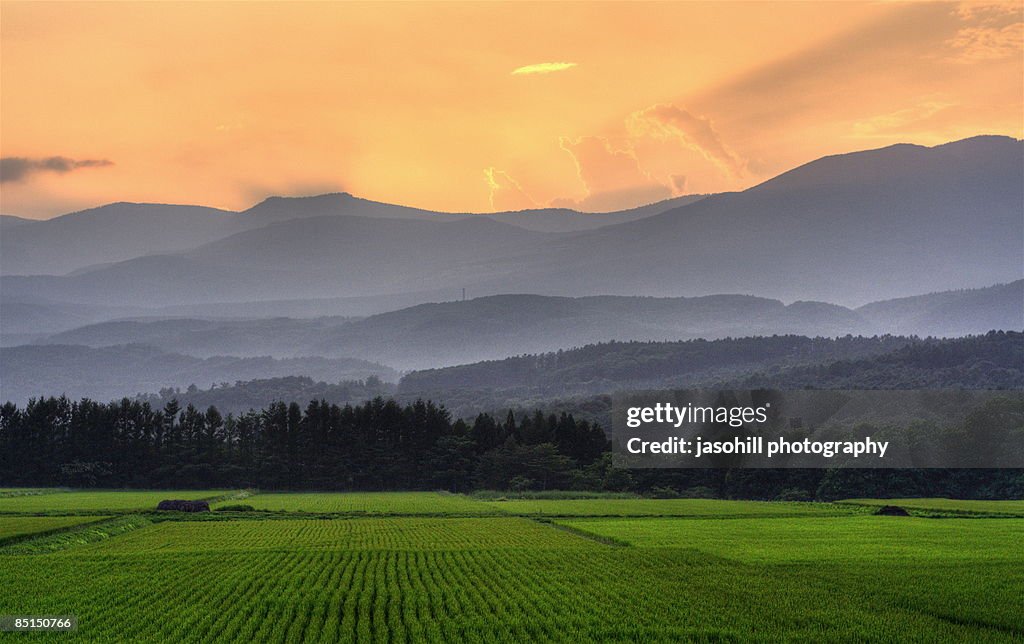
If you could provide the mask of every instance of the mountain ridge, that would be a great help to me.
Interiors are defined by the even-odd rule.
[[[147,308],[243,301],[367,297],[421,293],[420,301],[430,301],[426,293],[467,288],[477,295],[527,292],[555,296],[613,295],[696,296],[739,291],[787,301],[806,300],[831,302],[849,307],[929,291],[982,287],[1024,278],[1024,190],[1024,148],[1018,139],[985,136],[932,147],[899,145],[817,159],[742,192],[713,195],[657,214],[587,230],[556,233],[529,230],[489,217],[470,217],[448,222],[332,214],[299,218],[243,230],[185,250],[152,254],[66,276],[2,276],[0,294],[5,300],[39,299],[116,306],[126,301]],[[4,233],[3,243],[17,245],[19,232],[36,226],[22,223]]]

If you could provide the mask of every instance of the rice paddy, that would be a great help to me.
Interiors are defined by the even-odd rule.
[[[51,502],[30,506],[41,514],[64,513],[68,516],[0,515],[0,534],[20,534],[15,544],[0,540],[0,614],[77,615],[76,632],[39,636],[95,642],[156,641],[376,641],[380,642],[619,641],[1021,641],[1024,627],[1024,518],[933,518],[873,516],[864,505],[767,503],[697,500],[595,499],[482,502],[462,496],[431,493],[361,494],[258,494],[222,504],[248,504],[260,510],[189,514],[151,512],[159,498],[189,498],[186,493],[65,492],[27,497]],[[70,516],[84,508],[125,507],[110,518]],[[227,492],[192,492],[192,498],[224,497]]]

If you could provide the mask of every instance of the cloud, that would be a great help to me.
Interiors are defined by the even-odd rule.
[[[651,176],[640,167],[637,157],[631,147],[615,148],[607,138],[596,136],[587,136],[574,139],[562,137],[559,145],[574,159],[579,177],[588,194],[579,199],[559,199],[551,205],[573,207],[588,211],[610,211],[630,208],[667,198],[673,194],[671,189]]]
[[[34,174],[42,172],[51,172],[63,174],[82,168],[99,167],[105,167],[115,165],[112,161],[104,159],[92,159],[78,160],[57,156],[44,158],[10,157],[0,158],[0,183],[17,182],[25,180]]]
[[[678,140],[683,145],[701,154],[733,177],[743,177],[747,164],[725,145],[709,119],[693,115],[685,109],[672,104],[660,104],[632,113],[627,122],[627,126],[634,136],[650,135],[658,138]]]
[[[902,134],[915,129],[921,129],[925,122],[933,116],[957,104],[938,100],[928,100],[917,105],[876,116],[853,124],[854,133],[859,137],[868,138],[880,136],[884,137]]]
[[[956,35],[946,42],[958,52],[953,58],[955,62],[970,63],[1007,58],[1016,55],[1020,55],[1024,38],[1024,22],[1018,22],[1000,27],[991,27],[987,26],[963,28],[958,31]]]
[[[489,201],[492,211],[498,212],[530,209],[538,207],[538,203],[531,198],[523,189],[519,183],[506,172],[492,167],[484,169],[484,174],[489,190]]]
[[[960,4],[955,12],[958,18],[965,24],[945,43],[956,51],[950,60],[965,64],[1020,56],[1024,47],[1024,22],[1019,2],[984,2],[976,1]]]
[[[546,62],[523,66],[516,69],[511,72],[512,75],[543,74],[567,70],[578,65],[577,63],[569,62]]]

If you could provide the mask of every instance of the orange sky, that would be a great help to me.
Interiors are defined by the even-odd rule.
[[[0,154],[3,158],[2,213],[40,218],[113,201],[193,203],[241,210],[271,194],[301,195],[343,190],[369,199],[450,211],[482,211],[558,204],[597,211],[627,207],[679,194],[740,189],[821,155],[906,142],[933,144],[982,133],[1024,136],[1024,4],[871,2],[627,4],[359,3],[1,3],[0,8]]]

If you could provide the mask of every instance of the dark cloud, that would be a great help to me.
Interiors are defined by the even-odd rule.
[[[0,158],[0,182],[4,183],[22,181],[34,174],[42,172],[52,172],[62,174],[83,168],[98,167],[104,167],[114,165],[112,161],[104,159],[89,159],[79,160],[58,156],[44,158],[6,157]]]
[[[676,194],[684,194],[688,181],[688,176],[681,174],[675,174],[670,177],[673,189]]]

